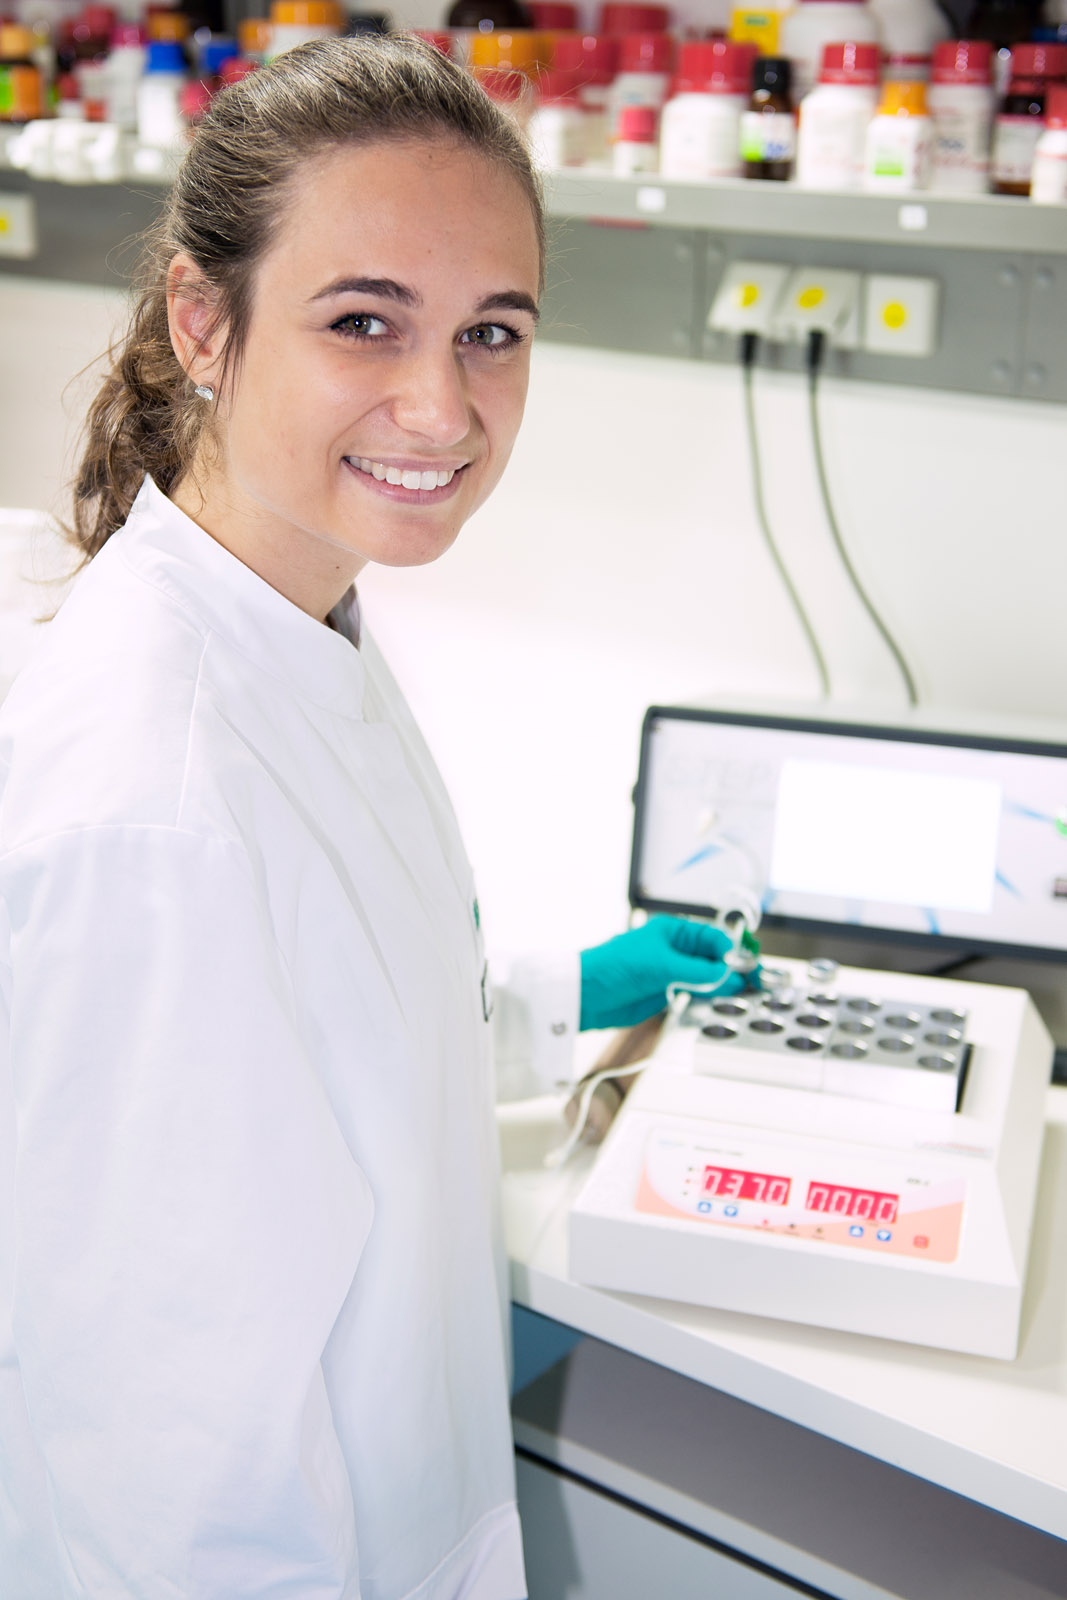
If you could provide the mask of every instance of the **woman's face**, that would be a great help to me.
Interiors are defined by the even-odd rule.
[[[464,521],[488,497],[506,465],[523,412],[539,283],[539,252],[531,206],[517,179],[501,167],[443,138],[438,142],[385,143],[330,152],[302,172],[275,242],[257,270],[245,349],[232,379],[217,391],[218,456],[196,475],[205,527],[297,602],[319,578],[340,592],[365,561],[401,566],[432,561],[451,545]],[[209,365],[192,373],[198,383],[213,381]]]

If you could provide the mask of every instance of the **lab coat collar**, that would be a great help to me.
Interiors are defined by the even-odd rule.
[[[337,609],[344,621],[340,632],[323,625],[294,605],[189,518],[146,476],[123,528],[109,541],[127,567],[180,604],[264,671],[326,710],[357,719],[362,715],[365,668],[353,641],[358,638],[358,608],[352,590]]]

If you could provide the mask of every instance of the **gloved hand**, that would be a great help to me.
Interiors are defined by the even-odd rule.
[[[656,916],[642,926],[581,952],[581,991],[580,1030],[633,1026],[663,1010],[667,1006],[666,990],[669,983],[710,984],[723,978],[725,970],[721,958],[732,944],[728,935],[712,925],[666,916]],[[731,973],[716,994],[727,995],[740,992],[747,982],[741,974]]]

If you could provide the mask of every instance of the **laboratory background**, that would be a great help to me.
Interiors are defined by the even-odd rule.
[[[705,0],[653,5],[410,0],[381,16],[325,0],[80,4],[78,0],[0,0],[0,696],[66,589],[68,559],[49,519],[62,516],[75,443],[137,259],[129,237],[152,221],[189,133],[213,93],[283,50],[323,34],[416,29],[468,67],[526,128],[544,175],[551,224],[548,281],[525,422],[504,481],[445,557],[426,568],[366,570],[360,600],[444,773],[473,863],[491,951],[582,949],[612,936],[643,910],[703,902],[638,884],[635,864],[657,818],[652,734],[683,742],[742,725],[823,737],[834,725],[919,739],[948,780],[985,750],[1067,761],[1067,554],[1063,488],[1067,443],[1067,4],[1050,0],[805,0],[781,11]],[[872,1292],[871,1327],[831,1308],[867,1290],[766,1267],[763,1295],[709,1296],[697,1224],[641,1231],[610,1192],[642,1117],[669,1114],[635,1089],[628,1128],[558,1159],[570,1090],[501,1107],[504,1200],[515,1309],[515,1420],[532,1600],[775,1600],[798,1593],[844,1600],[1034,1600],[1067,1592],[1067,1087],[1045,1087],[1067,1048],[1067,940],[946,932],[931,920],[920,938],[850,939],[843,914],[754,931],[791,981],[859,991],[835,966],[876,971],[876,989],[908,1016],[973,1018],[972,1087],[999,1051],[983,1109],[990,1192],[971,1179],[963,1237],[975,1279],[1004,1289],[1003,1313],[928,1262]],[[719,1156],[704,1193],[762,1202],[778,1182],[756,1144],[750,1161]],[[862,1234],[895,1180],[844,1174],[830,1207]],[[914,1101],[910,1117],[971,1114],[963,1053],[947,1101]],[[604,1038],[584,1039],[576,1077],[594,1069]],[[944,1153],[979,1138],[968,1134],[916,1140]],[[945,995],[913,985],[944,968]],[[634,837],[638,778],[647,837]],[[1003,1336],[972,1334],[1003,1314]]]

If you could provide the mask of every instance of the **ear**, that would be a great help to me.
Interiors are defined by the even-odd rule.
[[[167,281],[167,303],[170,340],[178,361],[193,383],[217,383],[221,372],[222,355],[225,345],[226,329],[224,324],[216,326],[216,304],[214,291],[195,262],[182,251],[171,260]]]

